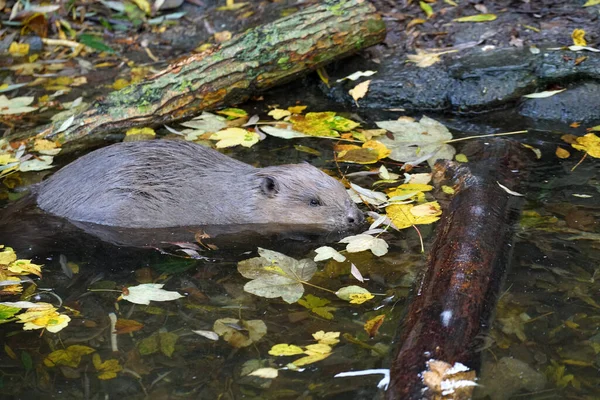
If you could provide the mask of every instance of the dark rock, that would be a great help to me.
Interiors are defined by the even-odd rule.
[[[594,96],[594,90],[599,93],[595,82],[600,82],[600,55],[592,52],[578,52],[559,50],[545,50],[535,55],[528,49],[504,49],[487,52],[482,52],[478,49],[473,49],[466,55],[435,64],[427,68],[419,68],[412,64],[407,64],[404,59],[388,58],[382,65],[378,74],[373,77],[368,94],[358,102],[361,108],[387,109],[403,108],[410,111],[440,111],[464,114],[473,114],[513,106],[523,100],[522,95],[576,82],[591,82],[581,89],[589,98]],[[338,88],[333,96],[348,102],[353,102],[346,93]],[[572,109],[579,119],[593,116]]]
[[[565,91],[550,97],[535,99],[526,99],[521,105],[520,110],[520,114],[527,117],[546,120],[559,120],[567,123],[578,122],[586,122],[600,119],[600,81],[591,81],[573,85]]]

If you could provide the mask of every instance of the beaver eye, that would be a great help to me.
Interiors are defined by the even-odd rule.
[[[321,204],[320,200],[316,198],[312,198],[309,202],[309,204],[312,208],[313,207],[321,206]]]

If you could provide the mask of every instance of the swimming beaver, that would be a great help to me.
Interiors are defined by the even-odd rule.
[[[346,230],[356,228],[364,222],[364,217],[349,197],[342,184],[309,164],[296,164],[257,168],[233,159],[209,148],[191,142],[165,140],[114,144],[87,154],[58,171],[37,188],[37,204],[44,211],[68,219],[118,227],[141,228],[154,228],[197,225],[272,224],[314,225],[330,230]]]

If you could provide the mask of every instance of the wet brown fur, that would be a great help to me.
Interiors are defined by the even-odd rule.
[[[313,225],[333,230],[352,229],[364,221],[362,214],[350,199],[341,183],[309,164],[296,164],[257,168],[233,159],[207,147],[184,141],[157,140],[145,142],[118,143],[87,154],[60,170],[41,184],[37,190],[37,205],[48,213],[74,220],[121,227],[146,228],[199,225],[219,225],[265,223]]]

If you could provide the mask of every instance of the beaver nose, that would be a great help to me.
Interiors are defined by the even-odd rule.
[[[361,225],[364,223],[365,219],[364,215],[359,209],[351,211],[351,212],[347,217],[347,221],[349,225]]]

